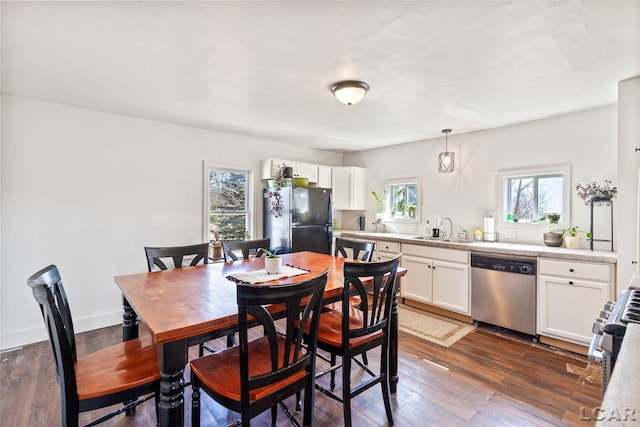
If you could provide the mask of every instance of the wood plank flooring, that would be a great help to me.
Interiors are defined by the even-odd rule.
[[[595,382],[581,381],[579,376],[567,371],[567,363],[579,370],[587,365],[583,357],[566,352],[515,340],[479,328],[448,349],[400,332],[399,381],[397,393],[392,398],[395,426],[590,426],[594,422],[585,418],[601,403],[599,370],[595,376]],[[0,426],[22,427],[59,425],[59,389],[55,379],[53,361],[48,341],[5,352],[0,355],[2,378],[0,388]],[[353,426],[385,426],[386,418],[378,386],[355,398],[353,405]],[[121,340],[121,327],[115,326],[78,335],[78,354],[83,355]],[[321,426],[343,426],[341,404],[317,392],[316,397],[316,425]],[[154,426],[156,420],[151,400],[139,407],[134,417],[118,416],[101,425],[107,426]],[[202,425],[221,426],[234,422],[239,417],[203,396]],[[85,424],[110,411],[100,410],[81,415],[81,423]],[[251,421],[254,426],[267,426],[271,423],[268,412]],[[190,424],[190,387],[185,394],[185,426]],[[279,414],[279,425],[290,425],[285,415]],[[213,343],[221,349],[226,343],[223,339]],[[373,365],[377,357],[373,352],[368,357]],[[328,384],[328,376],[317,380]],[[193,347],[191,356],[196,357],[197,349]]]

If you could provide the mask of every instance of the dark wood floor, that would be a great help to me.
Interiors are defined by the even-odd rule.
[[[588,365],[581,357],[511,339],[478,329],[447,349],[401,332],[399,363],[400,383],[392,402],[396,426],[539,426],[594,425],[587,417],[601,403],[598,371],[594,376],[595,382],[586,381],[575,372]],[[44,342],[1,353],[2,381],[0,389],[0,426],[25,427],[59,425],[59,389],[55,380],[53,360],[48,342]],[[378,386],[355,398],[353,405],[353,425],[358,426],[386,426],[386,418]],[[78,335],[78,354],[82,355],[121,340],[121,327],[111,327]],[[320,393],[316,393],[316,424],[320,426],[343,426],[341,405]],[[118,416],[102,424],[106,426],[155,426],[155,416],[152,400],[139,407],[135,417]],[[237,419],[237,415],[227,411],[205,397],[203,401],[202,417],[203,425],[226,425]],[[107,412],[101,410],[82,415],[81,423],[85,424]],[[190,389],[186,390],[185,426],[190,424]],[[267,412],[254,420],[251,425],[268,426],[270,418]],[[283,414],[279,425],[290,425]],[[219,340],[215,344],[223,347],[224,342]],[[370,354],[370,362],[376,355]]]

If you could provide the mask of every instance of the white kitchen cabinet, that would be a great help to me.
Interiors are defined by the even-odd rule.
[[[366,181],[366,169],[361,167],[332,167],[332,185],[334,209],[339,210],[366,210],[366,196],[367,192]]]
[[[605,303],[612,298],[613,278],[613,268],[611,264],[579,261],[538,258],[538,304],[537,323],[538,334],[547,336],[583,345],[589,345],[593,336],[592,327],[595,318],[602,309]]]
[[[280,168],[285,167],[292,167],[293,177],[301,177],[308,178],[310,183],[316,183],[318,179],[318,165],[308,163],[272,158],[262,160],[261,165],[261,179],[275,179],[277,176]]]
[[[418,245],[403,244],[402,249],[403,254],[402,265],[407,269],[407,273],[403,280],[400,297],[432,305],[452,311],[468,315],[470,311],[469,290],[469,251]]]
[[[396,242],[383,241],[375,241],[375,251],[374,260],[383,261],[387,261],[392,259],[400,253],[401,244]]]
[[[326,188],[332,188],[332,168],[329,166],[318,165],[318,170],[317,181],[316,183],[317,187]]]
[[[317,183],[318,177],[318,165],[314,164],[298,162],[294,162],[293,167],[293,176],[296,177],[308,178],[310,183]]]

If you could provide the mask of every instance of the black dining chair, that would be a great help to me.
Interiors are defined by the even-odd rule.
[[[366,262],[371,262],[374,251],[375,243],[371,242],[358,241],[337,237],[335,240],[335,246],[334,255],[338,257],[342,257],[353,260],[358,260]]]
[[[236,261],[240,259],[237,254],[238,251],[241,252],[243,259],[248,259],[253,252],[255,257],[259,257],[263,255],[263,252],[259,250],[262,249],[270,250],[270,238],[262,238],[264,239],[246,240],[222,240],[221,243],[225,261],[226,262]]]
[[[316,342],[322,300],[328,272],[328,268],[319,276],[304,282],[271,286],[267,284],[253,285],[241,283],[237,285],[237,294],[239,329],[239,345],[190,362],[192,391],[192,426],[200,427],[200,390],[228,409],[240,413],[242,426],[250,426],[250,419],[270,408],[272,417],[272,425],[276,426],[277,406],[281,407],[291,422],[298,427],[298,422],[282,401],[287,397],[304,390],[304,403],[303,426],[313,426]],[[263,334],[255,339],[249,340],[249,330],[257,322],[263,329]],[[307,338],[303,346],[303,334]]]
[[[209,264],[209,258],[208,254],[209,248],[209,243],[202,243],[193,245],[166,247],[144,247],[145,251],[147,262],[149,272],[160,270],[168,270],[169,267],[176,268],[182,268],[188,266],[195,266],[201,264]],[[204,356],[204,350],[214,352],[213,348],[209,347],[204,342],[199,345],[199,357]],[[228,342],[233,342],[233,335],[227,337]]]
[[[51,265],[29,276],[27,281],[40,308],[52,347],[56,368],[57,381],[61,392],[61,426],[74,427],[79,425],[79,413],[128,402],[125,406],[88,424],[87,427],[101,423],[122,412],[127,412],[155,395],[156,419],[158,414],[160,375],[155,344],[150,340],[133,339],[100,350],[81,358],[77,357],[74,327],[69,305],[57,266]]]
[[[344,426],[351,426],[351,400],[361,393],[377,384],[381,385],[384,405],[389,426],[393,424],[393,419],[390,401],[389,368],[390,320],[392,307],[397,289],[396,275],[401,254],[390,260],[370,263],[345,262],[343,267],[344,281],[342,296],[342,310],[325,311],[321,314],[317,342],[318,349],[329,353],[331,358],[331,368],[319,375],[331,374],[330,390],[317,384],[317,388],[325,394],[343,404]],[[378,347],[380,348],[380,362],[378,371],[374,372],[370,367],[360,364],[355,357]],[[337,355],[342,358],[341,368],[342,374],[342,391],[340,395],[334,393],[336,364]],[[351,385],[353,360],[370,376],[364,375],[365,380],[359,375],[355,385]],[[354,292],[361,298],[362,302],[359,306],[351,306],[351,298]]]
[[[208,256],[209,246],[208,242],[199,244],[184,246],[162,247],[145,247],[145,252],[147,259],[148,269],[150,273],[157,268],[161,270],[168,270],[167,264],[170,259],[173,268],[180,268],[186,266],[195,266],[201,263],[204,264],[209,264],[209,258]],[[189,261],[187,265],[184,265],[185,261]]]

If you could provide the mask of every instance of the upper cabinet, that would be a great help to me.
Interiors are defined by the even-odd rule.
[[[332,183],[334,207],[335,210],[366,210],[366,196],[367,192],[366,179],[366,169],[361,167],[332,167]]]
[[[278,172],[280,167],[292,167],[293,171],[293,177],[299,177],[308,178],[310,183],[318,183],[318,171],[319,165],[307,163],[271,158],[262,160],[261,168],[261,179],[273,179],[277,177]]]
[[[323,188],[332,188],[332,167],[322,165],[318,165],[318,175],[317,186]]]

